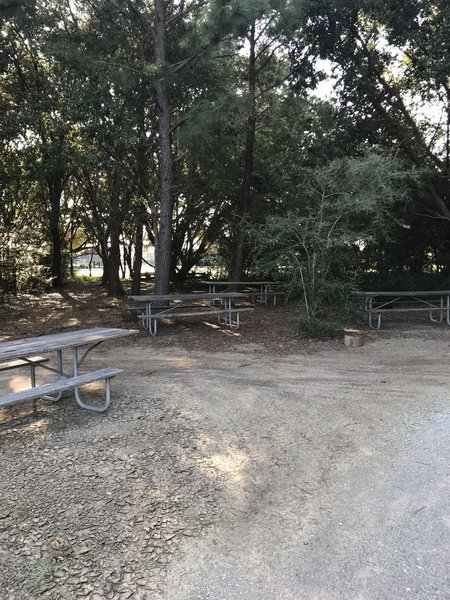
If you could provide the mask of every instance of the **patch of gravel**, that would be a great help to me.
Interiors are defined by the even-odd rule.
[[[0,587],[2,600],[27,600],[39,597],[57,600],[88,598],[92,600],[150,599],[160,598],[158,584],[183,539],[200,536],[216,518],[218,482],[201,471],[202,449],[197,447],[195,426],[186,415],[168,407],[164,398],[152,398],[148,392],[150,385],[142,380],[134,389],[130,381],[115,386],[116,403],[105,416],[79,411],[70,400],[40,409],[40,419],[2,426],[0,433],[0,450],[2,458],[2,477],[0,483]],[[2,411],[2,422],[7,419],[6,411]]]

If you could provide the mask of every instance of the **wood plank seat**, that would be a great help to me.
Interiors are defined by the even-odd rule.
[[[38,356],[34,356],[26,358],[26,360],[22,359],[18,359],[3,363],[0,363],[0,372],[3,371],[19,368],[27,366],[38,365],[49,361],[48,357]]]
[[[388,312],[392,313],[403,312],[414,312],[423,311],[427,312],[434,311],[447,312],[448,309],[444,307],[431,306],[425,307],[412,307],[398,308],[392,305],[390,305],[383,307],[373,307],[370,312]]]
[[[155,312],[152,310],[151,318],[154,319],[166,318],[169,319],[180,317],[201,316],[222,314],[226,311],[217,310],[199,311],[179,312],[181,311],[171,311]],[[149,318],[147,315],[143,314],[137,318]]]
[[[170,319],[180,317],[201,316],[218,315],[222,315],[226,313],[237,313],[254,311],[254,308],[237,308],[226,311],[224,309],[214,310],[197,311],[181,312],[168,312],[154,313],[152,309],[151,317],[145,314],[142,314],[137,317],[140,319],[158,319],[163,318]]]
[[[20,391],[7,394],[0,397],[0,406],[8,406],[16,403],[23,402],[57,394],[64,391],[73,389],[96,381],[103,380],[108,381],[115,376],[123,372],[123,369],[111,368],[106,368],[101,370],[67,378],[61,378],[56,381]]]
[[[186,309],[186,308],[191,309],[189,308],[195,309],[202,308],[202,305],[197,304],[189,305],[184,304],[180,304],[179,306],[175,305],[167,306],[152,306],[152,316],[157,314],[161,311],[166,311],[169,315],[169,310],[174,312],[181,308]],[[141,312],[145,311],[145,306],[127,306],[127,310],[136,312],[141,310]],[[209,308],[212,305],[204,305],[205,311],[209,309],[209,312],[215,312]],[[217,310],[220,310],[219,305],[220,304],[216,304]]]

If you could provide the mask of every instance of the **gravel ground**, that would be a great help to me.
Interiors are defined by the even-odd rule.
[[[0,483],[0,596],[2,600],[34,599],[233,600],[341,599],[357,600],[450,598],[450,455],[449,330],[436,326],[380,334],[360,349],[316,348],[314,354],[268,353],[263,344],[241,340],[232,352],[191,350],[188,346],[140,336],[108,344],[91,355],[90,367],[121,366],[126,372],[113,381],[113,406],[106,415],[94,415],[75,408],[69,398],[53,406],[42,406],[38,420],[10,421],[25,412],[2,411],[0,437],[2,476]],[[13,383],[17,388],[25,382],[17,371]]]

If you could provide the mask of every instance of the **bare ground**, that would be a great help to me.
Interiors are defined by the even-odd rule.
[[[380,333],[367,335],[363,349],[344,350],[341,340],[313,343],[287,332],[285,325],[296,317],[291,306],[274,309],[261,308],[246,317],[239,336],[197,321],[168,324],[155,340],[143,334],[106,345],[92,355],[90,366],[120,366],[126,372],[113,382],[113,406],[105,416],[82,412],[68,398],[55,405],[41,405],[39,419],[12,420],[26,415],[29,408],[2,410],[0,434],[2,473],[0,484],[0,596],[2,600],[55,599],[218,600],[333,599],[450,598],[450,533],[449,472],[450,457],[449,328],[426,323],[396,322]],[[131,326],[121,318],[115,301],[83,291],[77,288],[62,299],[60,295],[23,299],[2,315],[4,339],[90,325]],[[13,379],[1,382],[15,388],[26,384],[25,375],[16,371]]]

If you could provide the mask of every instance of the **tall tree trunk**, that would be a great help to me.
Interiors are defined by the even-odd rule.
[[[239,199],[237,228],[233,262],[230,277],[230,281],[241,281],[243,276],[245,247],[245,241],[244,222],[250,211],[250,200],[254,158],[255,135],[256,129],[256,56],[255,21],[251,25],[249,41],[250,45],[248,81],[249,112],[246,125],[246,139],[244,161],[244,170]]]
[[[52,285],[55,289],[64,286],[63,267],[63,246],[60,223],[61,215],[61,198],[63,190],[63,181],[62,177],[57,176],[47,179],[47,183],[49,191],[50,212],[49,215],[49,226],[51,242],[51,269]]]
[[[73,233],[71,230],[70,235],[70,244],[69,255],[69,259],[70,277],[74,279],[74,269],[73,250]]]
[[[110,238],[110,244],[108,260],[107,275],[107,289],[109,294],[123,294],[124,292],[120,278],[120,269],[121,265],[120,254],[120,238],[121,230],[119,189],[116,175],[114,176],[110,187],[111,199],[111,205],[109,222]]]
[[[172,235],[172,212],[173,202],[172,195],[173,163],[171,141],[171,115],[169,91],[167,82],[164,78],[164,67],[166,63],[166,11],[165,0],[155,0],[155,17],[154,32],[155,60],[158,70],[158,76],[156,84],[156,94],[158,118],[159,148],[159,178],[160,182],[159,205],[159,220],[155,219],[155,294],[165,294],[169,292],[170,278]]]
[[[103,267],[102,278],[101,282],[102,286],[106,287],[108,283],[108,279],[109,257],[108,248],[107,237],[103,237],[99,240],[99,244],[98,253],[101,258]]]
[[[116,218],[112,218],[111,221],[110,240],[110,244],[107,268],[107,289],[109,294],[123,294],[123,288],[120,279],[120,229]]]
[[[129,274],[132,280],[134,271],[133,250],[133,242],[131,239],[129,243],[124,243],[124,262],[126,266],[125,271],[123,278],[124,280],[126,277],[126,268],[128,268]]]
[[[147,206],[150,206],[152,215],[155,215],[155,204],[152,196],[149,192],[149,174],[150,170],[149,159],[149,152],[147,138],[147,131],[145,119],[146,89],[142,85],[139,91],[139,99],[138,108],[139,120],[138,124],[141,140],[137,157],[137,173],[142,199],[138,206],[136,217],[136,222],[135,237],[134,241],[135,249],[133,261],[131,292],[134,296],[141,293],[141,276],[143,260],[143,247],[145,226],[148,221],[147,216]]]
[[[135,249],[133,267],[133,274],[131,288],[131,295],[137,295],[141,293],[141,274],[142,268],[143,250],[144,224],[142,219],[138,217],[138,221],[136,226],[135,241]]]

